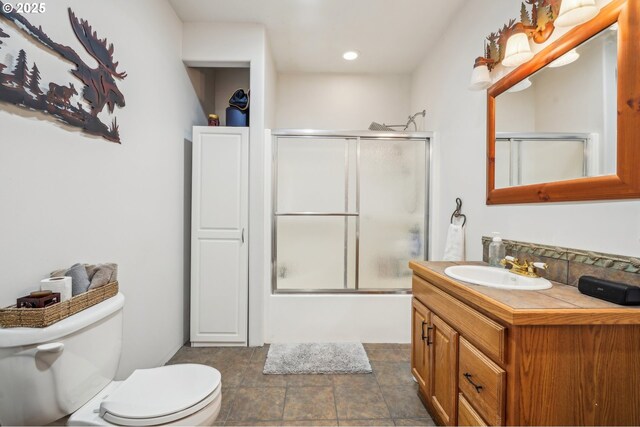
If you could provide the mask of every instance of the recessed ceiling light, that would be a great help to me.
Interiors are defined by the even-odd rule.
[[[352,61],[358,58],[359,54],[357,51],[348,51],[343,54],[343,57],[345,60]]]

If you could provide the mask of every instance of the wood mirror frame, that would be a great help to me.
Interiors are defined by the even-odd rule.
[[[487,204],[508,204],[617,199],[640,198],[640,0],[614,0],[602,8],[599,14],[593,19],[572,29],[537,53],[533,59],[517,68],[488,89],[487,118]],[[615,175],[599,176],[495,189],[495,121],[496,97],[556,59],[615,23],[619,24],[618,43],[617,133],[617,170]]]

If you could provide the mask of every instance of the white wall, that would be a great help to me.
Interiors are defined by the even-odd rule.
[[[347,129],[367,130],[372,121],[389,124],[405,124],[410,113],[410,92],[411,80],[409,75],[345,74],[280,73],[278,77],[276,128]]]
[[[202,124],[204,116],[181,60],[181,23],[167,3],[150,0],[105,2],[70,0],[63,5],[49,4],[45,14],[28,16],[33,24],[40,25],[53,40],[71,46],[85,58],[89,58],[72,33],[66,7],[70,6],[80,18],[87,19],[101,37],[107,37],[115,46],[115,57],[129,76],[118,85],[126,99],[126,108],[116,110],[122,145],[87,136],[69,127],[4,103],[0,104],[0,237],[0,258],[3,272],[0,304],[7,305],[34,288],[51,270],[80,262],[118,262],[121,291],[126,295],[123,355],[118,376],[126,376],[135,368],[156,366],[164,363],[184,342],[185,286],[184,245],[185,213],[185,138],[190,138],[192,124]],[[62,64],[42,48],[30,45],[27,59],[38,61],[45,82],[50,80],[45,63]],[[14,40],[9,38],[0,50],[2,57],[10,52]],[[75,81],[65,72],[68,81]]]
[[[265,231],[264,212],[264,180],[265,174],[264,169],[264,140],[267,85],[266,80],[268,58],[266,36],[264,27],[258,24],[200,23],[183,23],[182,57],[185,64],[195,67],[241,66],[250,65],[251,107],[250,130],[250,175],[249,228],[248,233],[249,255],[249,345],[261,345],[263,340],[264,325],[263,321],[264,305],[264,235]]]
[[[278,76],[275,62],[274,61],[273,54],[268,42],[268,40],[265,36],[265,126],[268,130],[274,128],[276,124],[276,110],[277,88],[277,84]]]
[[[636,256],[640,255],[640,201],[622,201],[489,206],[485,204],[486,96],[485,92],[474,92],[467,89],[474,57],[479,56],[479,44],[486,35],[500,27],[511,18],[519,16],[519,4],[508,0],[497,0],[491,3],[469,2],[459,11],[457,17],[413,75],[412,92],[412,110],[427,108],[426,128],[438,131],[436,158],[439,170],[432,213],[435,226],[432,232],[434,243],[433,259],[442,259],[446,227],[457,196],[464,200],[463,210],[467,217],[467,259],[481,259],[482,253],[480,237],[493,231],[501,231],[505,238]],[[443,62],[433,58],[447,58]]]

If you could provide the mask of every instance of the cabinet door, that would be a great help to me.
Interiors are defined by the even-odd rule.
[[[248,291],[248,160],[249,150],[247,129],[194,127],[192,178],[192,259],[191,282],[191,341],[193,345],[209,345],[217,343],[247,345]]]
[[[412,348],[411,359],[412,373],[422,390],[428,393],[430,356],[429,348],[430,342],[428,341],[429,337],[430,320],[431,312],[414,297],[412,303]]]
[[[470,403],[466,400],[462,393],[460,393],[458,403],[458,426],[477,426],[486,427],[487,425],[481,417],[473,408]]]
[[[429,391],[431,403],[434,409],[438,414],[443,424],[448,425],[456,425],[457,405],[457,397],[458,349],[458,333],[436,315],[432,313],[431,318],[432,329],[431,332],[431,343],[430,347],[431,353],[431,386]]]

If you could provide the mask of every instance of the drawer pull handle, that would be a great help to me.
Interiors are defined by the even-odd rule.
[[[424,327],[427,323],[424,321],[422,321],[421,332],[421,339],[424,341],[426,337],[425,334]]]
[[[463,375],[471,385],[475,388],[477,393],[480,393],[483,388],[483,386],[475,384],[472,380],[472,375],[468,373],[464,373]]]

